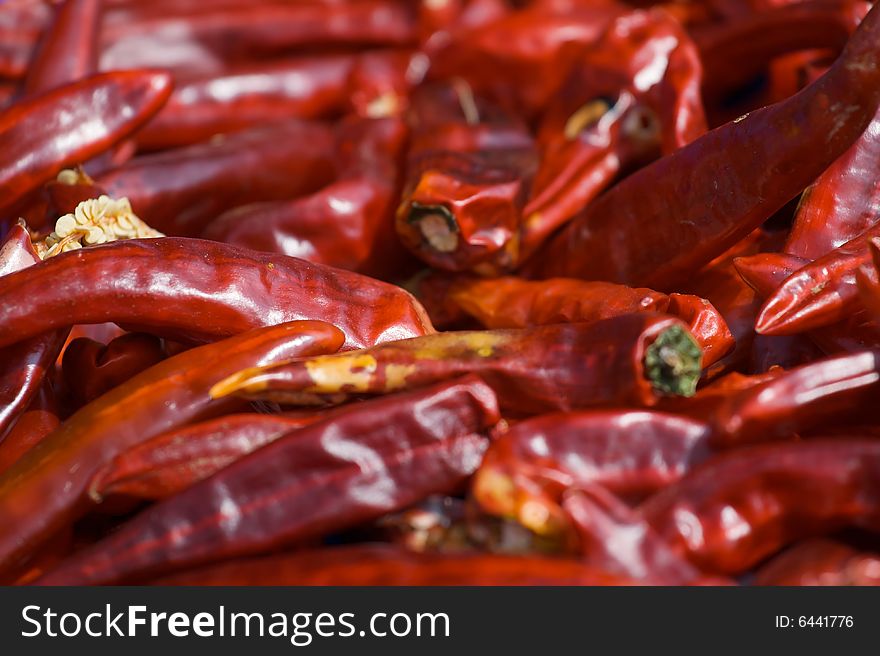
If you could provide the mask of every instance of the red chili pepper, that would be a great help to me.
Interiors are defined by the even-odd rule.
[[[347,80],[346,100],[349,107],[356,115],[367,118],[384,118],[401,116],[408,107],[408,97],[414,85],[420,81],[421,75],[414,71],[418,66],[420,54],[409,50],[383,50],[361,52],[355,59]]]
[[[395,236],[393,226],[393,215],[398,196],[398,168],[407,136],[406,126],[398,118],[367,119],[351,118],[337,126],[337,153],[339,179],[311,195],[290,201],[265,202],[239,207],[223,214],[212,222],[203,233],[205,237],[230,244],[289,255],[386,279],[412,267],[412,261]]]
[[[341,112],[346,102],[345,93],[349,75],[355,60],[353,55],[325,55],[256,63],[229,68],[218,74],[177,79],[174,92],[163,109],[137,136],[138,147],[145,150],[158,150],[186,146],[205,141],[218,134],[228,133],[294,118],[317,118]]]
[[[540,535],[553,535],[566,532],[568,524],[559,506],[566,490],[582,486],[599,485],[618,495],[634,498],[641,498],[678,480],[695,465],[708,457],[709,425],[703,422],[665,413],[625,410],[603,410],[586,412],[551,414],[517,423],[491,445],[472,482],[472,495],[486,512],[514,520]]]
[[[46,183],[43,187],[43,193],[46,197],[47,201],[44,219],[51,227],[59,216],[74,213],[78,204],[84,201],[106,195],[106,191],[95,183],[81,167],[73,170],[69,169],[62,172],[57,178]]]
[[[481,435],[500,419],[493,391],[475,376],[421,390],[340,409],[322,420],[284,436],[173,497],[150,508],[93,547],[82,550],[39,581],[45,585],[99,583],[141,578],[226,558],[255,554],[312,537],[322,536],[369,521],[412,504],[430,494],[454,492],[478,466],[488,440]]]
[[[515,556],[475,553],[452,554],[432,553],[417,553],[385,545],[356,545],[235,561],[180,574],[155,581],[161,585],[290,585],[313,586],[340,585],[356,586],[377,585],[393,586],[512,585],[626,585],[634,583],[624,577],[592,568],[577,560],[534,556]]]
[[[771,586],[845,586],[864,585],[876,586],[880,585],[880,557],[877,553],[860,551],[842,543],[824,539],[811,539],[795,545],[774,558],[758,570],[754,580],[754,585]]]
[[[148,368],[162,361],[166,356],[161,340],[154,336],[142,333],[127,333],[105,344],[86,338],[79,338],[72,341],[65,347],[62,368],[63,375],[68,390],[79,407],[88,403]]]
[[[542,115],[538,136],[542,159],[524,214],[521,258],[526,259],[554,232],[597,196],[620,173],[685,145],[706,131],[706,123],[699,92],[701,66],[695,47],[679,24],[661,10],[625,14],[613,22],[601,39],[584,51],[560,90]]]
[[[404,290],[360,275],[309,263],[298,259],[241,249],[205,240],[175,238],[118,241],[60,254],[18,274],[0,277],[0,347],[58,328],[87,323],[118,322],[133,329],[192,342],[212,341],[258,327],[299,319],[326,319],[344,331],[349,349],[434,332],[420,304]]]
[[[742,573],[782,547],[799,539],[829,532],[848,526],[857,526],[873,531],[880,529],[878,497],[880,493],[880,444],[875,440],[837,440],[760,446],[736,450],[711,460],[648,500],[641,508],[642,515],[677,552],[705,571],[727,574]]]
[[[254,331],[185,352],[166,360],[131,379],[80,410],[0,477],[0,524],[10,528],[0,533],[0,575],[18,568],[35,547],[88,510],[88,487],[97,471],[119,453],[156,435],[196,419],[216,414],[235,406],[211,399],[207,394],[208,388],[216,379],[252,363],[266,363],[287,358],[334,351],[342,344],[343,334],[324,322],[307,321],[288,323]]]
[[[93,76],[16,104],[0,114],[0,184],[4,191],[0,207],[0,222],[10,219],[9,212],[19,201],[64,168],[95,156],[131,134],[159,110],[171,91],[170,78],[166,73],[137,71],[117,71]]]
[[[673,293],[669,295],[669,306],[666,312],[679,318],[687,324],[691,333],[703,351],[703,367],[707,367],[718,361],[735,348],[735,340],[723,317],[708,300],[691,295]]]
[[[857,274],[857,281],[861,303],[873,317],[875,321],[880,320],[880,281],[880,273],[880,239],[870,239],[868,246],[871,253],[871,264],[864,266]]]
[[[317,413],[299,417],[289,417],[259,414],[230,415],[177,429],[151,439],[119,454],[96,474],[89,487],[89,496],[94,499],[117,495],[156,500],[170,497],[215,473],[251,452],[295,430],[321,419],[321,415]]]
[[[587,324],[563,324],[516,330],[450,332],[388,343],[334,357],[305,359],[276,366],[247,369],[222,380],[211,391],[217,397],[232,394],[298,404],[318,404],[343,401],[354,395],[379,394],[426,385],[466,373],[476,373],[483,377],[499,396],[502,407],[519,415],[604,405],[654,405],[662,394],[692,396],[700,373],[701,351],[683,323],[675,318],[658,314],[631,314]]]
[[[665,288],[686,277],[754,229],[810,183],[858,138],[872,119],[880,102],[880,50],[876,46],[880,33],[880,10],[871,10],[828,73],[794,97],[712,131],[674,153],[636,172],[588,207],[532,259],[531,273],[539,277],[567,276]]]
[[[137,157],[118,168],[98,176],[95,182],[113,197],[128,197],[137,215],[149,225],[167,234],[186,236],[198,235],[212,219],[224,211],[253,201],[288,199],[314,191],[333,179],[335,174],[332,131],[328,125],[296,120],[290,120],[263,128],[237,132],[208,143]]]
[[[24,91],[27,96],[32,96],[81,79],[97,71],[97,45],[99,33],[101,10],[101,0],[64,0],[56,10],[53,23],[43,38],[42,42],[30,61],[24,85]]]
[[[6,471],[13,465],[26,453],[59,426],[58,408],[52,388],[48,381],[44,381],[28,407],[18,418],[0,442],[0,474]]]

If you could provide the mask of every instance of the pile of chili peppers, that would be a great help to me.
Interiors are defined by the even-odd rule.
[[[880,10],[859,0],[335,0],[5,0],[0,15],[0,584],[597,585],[827,585],[880,583],[880,358]]]

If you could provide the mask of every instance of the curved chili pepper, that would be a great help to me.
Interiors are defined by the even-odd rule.
[[[795,545],[774,558],[758,570],[754,580],[754,585],[769,586],[840,586],[865,585],[876,586],[880,585],[880,554],[861,551],[844,544],[825,539],[811,539]]]
[[[108,195],[106,191],[95,183],[93,179],[81,168],[75,169],[66,169],[59,173],[56,179],[48,182],[43,187],[43,194],[47,197],[46,214],[45,218],[52,226],[57,218],[65,214],[74,213],[78,204],[84,201],[104,195]]]
[[[862,134],[880,105],[880,10],[874,9],[865,18],[830,71],[796,96],[712,131],[688,145],[633,174],[589,206],[533,258],[530,272],[537,277],[565,276],[604,280],[663,289],[687,276],[754,229],[810,183]]]
[[[691,333],[703,351],[703,367],[707,367],[718,361],[730,352],[735,346],[735,340],[723,317],[708,300],[692,295],[673,293],[669,296],[669,305],[666,312],[679,318],[687,324]]]
[[[858,526],[875,531],[880,527],[877,498],[880,493],[880,444],[875,440],[836,440],[760,446],[735,450],[711,460],[645,502],[640,510],[643,516],[674,549],[703,570],[725,574],[740,574],[784,546],[799,539],[829,532],[847,526]]]
[[[211,399],[207,394],[208,385],[245,364],[334,351],[342,344],[343,334],[324,322],[306,321],[288,323],[253,331],[179,354],[141,373],[80,410],[0,477],[0,523],[10,529],[0,533],[0,573],[18,567],[35,547],[63,526],[81,516],[88,510],[88,486],[97,471],[119,453],[154,436],[189,421],[223,411],[231,405]]]
[[[520,415],[601,405],[653,405],[663,394],[692,396],[700,371],[701,351],[681,321],[661,314],[631,314],[587,324],[563,324],[516,330],[448,332],[388,343],[334,357],[305,359],[275,366],[247,369],[218,382],[210,393],[217,397],[233,394],[288,403],[311,404],[343,401],[356,394],[381,394],[422,386],[469,372],[480,374],[495,390],[503,407]]]
[[[90,158],[130,135],[160,109],[171,91],[170,77],[162,72],[119,71],[96,75],[13,105],[0,114],[0,186],[4,191],[0,206],[0,220],[9,219],[8,213],[15,204],[65,167]]]
[[[643,497],[679,479],[696,464],[708,457],[709,425],[703,422],[665,413],[621,410],[550,414],[517,423],[491,445],[473,479],[472,495],[486,512],[515,520],[539,535],[552,535],[565,532],[568,525],[559,505],[566,490],[580,486],[599,485],[618,495],[634,498]]]
[[[13,465],[27,452],[58,427],[60,423],[58,410],[54,392],[48,381],[44,381],[26,409],[16,420],[0,443],[0,474],[6,471]]]
[[[97,583],[125,580],[172,571],[198,564],[257,553],[354,526],[408,506],[433,493],[453,492],[477,468],[488,441],[482,434],[500,419],[494,392],[475,376],[421,390],[343,408],[317,422],[299,429],[246,456],[207,479],[150,508],[105,539],[73,556],[39,581],[43,584]]]
[[[24,85],[24,91],[27,96],[35,95],[78,80],[96,71],[98,55],[97,48],[101,11],[101,0],[65,0],[57,9],[53,24],[44,37],[42,42],[31,59]]]
[[[663,11],[628,13],[615,20],[600,40],[580,54],[568,78],[542,116],[538,138],[542,153],[542,161],[524,211],[521,257],[525,260],[555,231],[591,201],[621,172],[685,145],[706,131],[706,123],[699,92],[701,68],[696,49],[680,25]]]
[[[703,92],[709,101],[715,101],[740,88],[763,71],[771,60],[785,54],[802,50],[827,48],[839,53],[870,7],[869,3],[858,0],[808,0],[781,6],[766,8],[724,23],[713,29],[704,29],[695,36],[705,70]]]
[[[328,55],[255,63],[226,69],[220,74],[176,80],[175,89],[168,102],[158,114],[137,136],[138,147],[145,150],[157,150],[186,146],[207,140],[217,134],[228,133],[294,118],[316,118],[340,112],[346,102],[345,90],[354,61],[353,55]]]
[[[40,388],[47,372],[52,366],[64,343],[66,334],[55,332],[46,332],[0,349],[0,445],[11,427],[32,401]],[[0,247],[0,278],[4,278],[16,272],[27,268],[39,261],[27,230],[22,224],[15,224]]]
[[[254,201],[287,199],[314,191],[332,180],[335,174],[333,158],[333,136],[329,125],[295,120],[289,120],[262,128],[233,133],[208,143],[137,157],[118,168],[98,176],[95,182],[114,197],[128,197],[137,215],[150,225],[167,234],[186,236],[198,235],[210,221],[225,210]]]
[[[419,81],[420,76],[413,73],[413,67],[418,61],[419,54],[409,50],[390,50],[386,51],[367,51],[359,54],[354,61],[347,80],[347,105],[358,116],[369,118],[384,118],[401,116],[408,107],[408,97],[414,84]]]
[[[0,277],[0,347],[56,328],[88,323],[119,322],[136,329],[186,341],[212,341],[254,328],[299,319],[326,319],[345,332],[347,347],[352,348],[434,332],[420,304],[402,289],[359,275],[291,258],[252,251],[205,240],[178,238],[121,241],[60,254],[22,273]]]
[[[683,585],[697,582],[702,575],[692,565],[666,545],[646,521],[627,505],[599,485],[594,485],[575,489],[566,494],[562,506],[568,519],[576,530],[586,564],[611,573],[617,574],[642,582],[657,585]]]
[[[257,414],[230,415],[177,429],[151,439],[119,454],[96,474],[89,487],[89,496],[95,500],[118,494],[153,500],[168,498],[206,478],[251,452],[297,429],[321,419],[321,414],[292,417]]]
[[[78,407],[88,403],[148,368],[162,361],[166,356],[160,339],[154,336],[142,333],[128,333],[114,339],[107,345],[87,338],[74,339],[65,347],[62,365],[62,372],[67,387]]]
[[[575,559],[469,553],[459,554],[419,553],[385,545],[357,545],[234,561],[157,580],[159,585],[293,585],[314,586],[337,585],[361,586],[370,585],[400,586],[427,585],[441,586],[464,585],[625,585],[634,583],[624,577],[594,569]]]
[[[411,260],[396,238],[393,227],[393,215],[398,192],[398,168],[407,136],[406,125],[399,119],[361,119],[356,117],[342,122],[337,126],[337,153],[339,179],[311,195],[290,201],[259,203],[240,207],[225,213],[210,223],[203,234],[207,238],[265,251],[280,253],[387,279],[411,266]]]
[[[880,225],[874,225],[859,236],[799,269],[791,275],[767,298],[756,321],[756,331],[762,334],[775,335],[793,334],[833,324],[844,319],[859,307],[858,290],[855,273],[872,259],[869,246],[870,239],[880,236]]]

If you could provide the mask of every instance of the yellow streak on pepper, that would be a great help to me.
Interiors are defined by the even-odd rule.
[[[509,336],[490,331],[466,331],[468,332],[440,334],[423,339],[424,346],[414,352],[415,359],[443,359],[458,352],[471,352],[481,357],[489,357],[494,354],[496,347],[505,343],[509,340]]]
[[[406,380],[408,376],[416,371],[416,365],[412,364],[389,364],[385,366],[386,391],[391,391],[406,387]]]
[[[355,353],[350,355],[318,358],[305,361],[305,365],[309,375],[314,384],[302,391],[326,394],[341,392],[344,386],[349,392],[366,392],[370,390],[370,384],[377,367],[377,361],[372,355],[365,353]]]

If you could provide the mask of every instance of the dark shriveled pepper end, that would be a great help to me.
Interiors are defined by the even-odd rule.
[[[645,360],[645,373],[655,389],[665,394],[689,397],[695,394],[702,368],[702,351],[692,336],[681,326],[673,326],[660,333],[656,340],[646,349]]]

